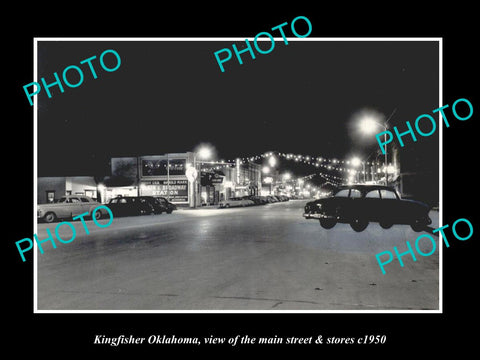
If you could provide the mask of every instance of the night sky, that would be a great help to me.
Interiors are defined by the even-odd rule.
[[[49,100],[43,90],[38,97],[38,176],[108,175],[110,170],[108,162],[111,157],[147,155],[192,151],[198,144],[206,142],[214,145],[219,159],[252,156],[272,150],[289,153],[344,159],[357,155],[364,158],[379,149],[373,135],[366,139],[358,133],[351,120],[353,114],[364,108],[374,109],[387,117],[396,109],[389,124],[406,130],[405,121],[413,122],[420,114],[429,113],[438,106],[438,43],[421,41],[344,42],[334,41],[295,41],[291,40],[288,45],[278,40],[273,51],[266,55],[257,54],[254,61],[248,53],[242,54],[243,66],[234,57],[224,64],[225,72],[220,71],[213,53],[234,43],[241,49],[246,45],[240,41],[42,41],[38,45],[38,78],[45,77],[46,83],[53,82],[53,72],[62,73],[65,66],[76,65],[84,69],[84,83],[75,89],[66,87],[62,94],[57,87],[51,88],[53,96]],[[407,139],[401,154],[403,168],[438,170],[438,132],[428,138],[421,138],[414,144]],[[97,60],[106,49],[115,49],[123,61],[116,72],[104,72]],[[94,80],[86,64],[79,62],[94,55],[98,57],[93,62],[98,78]],[[104,59],[109,66],[116,65],[110,53]],[[76,82],[73,70],[70,81]]]

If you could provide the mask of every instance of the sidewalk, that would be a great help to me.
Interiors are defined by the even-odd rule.
[[[179,207],[177,204],[177,211],[182,210],[191,210],[208,209],[218,209],[219,207],[219,205],[215,205],[199,206],[195,208],[193,207]]]

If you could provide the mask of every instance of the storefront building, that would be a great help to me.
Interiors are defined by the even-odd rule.
[[[199,168],[193,152],[179,153],[133,157],[111,158],[111,165],[112,176],[106,179],[103,190],[106,194],[106,201],[115,196],[153,196],[164,197],[169,201],[180,206],[188,206],[193,207],[195,203],[200,204],[200,198],[196,195],[195,186],[198,186],[199,181],[194,178],[194,175],[188,176],[189,172],[191,175],[199,172],[196,170],[192,171],[187,169],[197,169]]]
[[[37,203],[40,204],[52,203],[66,195],[84,195],[92,198],[98,200],[97,184],[93,176],[74,176],[72,177],[39,177],[37,180]]]
[[[193,152],[146,156],[114,158],[111,159],[111,176],[104,179],[103,183],[99,188],[106,203],[111,198],[117,196],[157,196],[162,197],[179,206],[190,207],[195,207],[207,205],[217,205],[221,200],[248,195],[259,195],[261,191],[261,166],[253,163],[244,164],[237,162],[234,167],[223,167],[219,170],[201,170],[202,162],[198,160]]]
[[[234,167],[224,167],[220,170],[202,171],[201,176],[201,184],[200,193],[202,205],[217,205],[219,201],[227,200],[233,197],[239,197],[251,195],[260,195],[262,188],[262,180],[261,165],[249,162],[243,164],[237,161]]]

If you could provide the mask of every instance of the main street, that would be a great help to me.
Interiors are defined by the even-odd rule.
[[[78,235],[72,243],[64,244],[57,241],[57,248],[53,249],[48,241],[44,243],[45,254],[37,253],[38,267],[38,310],[410,310],[439,309],[439,259],[438,250],[430,257],[418,256],[415,263],[409,254],[403,257],[405,266],[401,267],[396,259],[385,267],[386,274],[382,275],[374,254],[397,247],[406,250],[405,240],[413,243],[419,234],[406,225],[395,225],[386,231],[376,223],[370,223],[365,231],[356,234],[347,224],[338,224],[331,230],[322,229],[317,220],[308,220],[301,217],[305,199],[245,208],[216,209],[208,208],[179,210],[171,214],[116,218],[108,228],[97,228],[92,221],[86,221],[90,234],[86,235],[81,222],[73,221]],[[37,225],[39,239],[47,238],[46,227],[53,233],[57,223]],[[60,235],[67,240],[72,236],[67,226],[61,226]],[[438,227],[438,212],[431,210],[432,228]]]

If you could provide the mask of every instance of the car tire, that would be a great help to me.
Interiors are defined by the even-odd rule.
[[[411,225],[412,230],[416,232],[420,232],[426,229],[426,223],[422,220],[418,220],[417,218]]]
[[[103,214],[102,215],[101,211],[96,211],[95,214],[95,220],[100,220],[102,218]],[[92,211],[91,217],[93,220],[93,213]]]
[[[336,219],[328,218],[320,218],[319,221],[321,226],[325,229],[329,229],[333,228],[336,224],[337,223]]]
[[[351,228],[355,231],[357,232],[361,232],[365,230],[368,226],[369,222],[366,220],[359,218],[355,219],[353,219],[350,223]]]
[[[393,226],[393,222],[385,221],[380,221],[379,224],[383,229],[388,229],[392,227]]]
[[[45,214],[44,219],[45,222],[50,223],[54,222],[57,218],[55,213],[53,212],[49,212]]]

